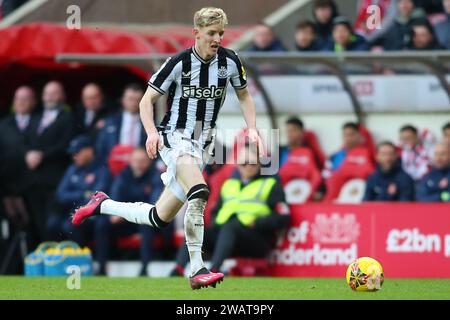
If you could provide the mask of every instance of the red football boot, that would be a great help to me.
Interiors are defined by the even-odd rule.
[[[223,273],[214,273],[205,268],[202,268],[193,276],[189,278],[191,288],[195,290],[198,289],[205,287],[211,286],[215,288],[217,283],[219,283],[223,281],[224,275]]]
[[[100,214],[100,204],[105,200],[110,198],[105,194],[105,193],[97,191],[91,197],[89,202],[85,205],[75,210],[75,212],[72,217],[72,224],[76,225],[80,225],[87,218],[96,215]]]

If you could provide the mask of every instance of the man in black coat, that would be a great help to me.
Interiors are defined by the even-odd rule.
[[[0,174],[2,182],[2,188],[7,195],[21,195],[26,184],[27,168],[25,160],[25,156],[29,148],[29,138],[31,129],[31,125],[33,117],[33,111],[36,105],[35,94],[32,88],[23,85],[16,90],[13,101],[13,108],[14,112],[1,121],[0,126]]]
[[[74,112],[74,127],[75,135],[86,134],[90,136],[94,141],[98,133],[105,125],[105,119],[110,113],[112,108],[107,102],[100,86],[95,83],[89,83],[83,87],[81,97],[81,104],[77,106]]]
[[[63,87],[59,82],[51,81],[45,85],[42,97],[43,105],[43,109],[35,118],[31,125],[30,147],[25,156],[25,160],[30,173],[30,186],[26,193],[26,199],[34,226],[38,233],[38,241],[42,241],[45,237],[45,228],[47,217],[50,211],[54,210],[54,192],[69,162],[69,160],[66,150],[72,137],[72,116],[66,109],[64,102],[64,91]]]
[[[31,126],[33,118],[33,111],[35,108],[36,102],[34,90],[27,86],[20,86],[15,92],[12,105],[14,112],[0,122],[0,195],[0,205],[8,218],[14,230],[27,228],[29,219],[28,211],[25,205],[23,198],[24,191],[28,188],[30,183],[29,174],[30,173],[26,164],[26,155],[29,149]]]

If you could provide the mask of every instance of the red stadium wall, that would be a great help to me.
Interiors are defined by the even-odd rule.
[[[383,266],[386,277],[410,278],[450,278],[450,204],[427,204],[409,203],[403,204],[374,203],[357,205],[310,204],[292,207],[292,226],[283,234],[271,256],[271,274],[275,276],[310,277],[343,277],[350,262],[358,257],[369,256],[378,260]]]

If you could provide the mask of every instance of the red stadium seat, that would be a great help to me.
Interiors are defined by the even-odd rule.
[[[133,153],[133,148],[132,146],[124,145],[117,145],[113,147],[113,148],[108,159],[108,166],[113,176],[117,176],[128,164],[131,156],[132,151]]]
[[[140,233],[136,233],[131,235],[117,238],[116,243],[116,247],[120,249],[137,249],[140,247],[142,239]],[[164,244],[164,239],[162,235],[161,234],[157,234],[153,240],[153,244],[152,242],[153,247],[158,248],[162,248]],[[176,239],[173,240],[174,244],[176,244]]]
[[[369,175],[375,170],[374,165],[371,159],[370,153],[368,149],[364,147],[359,147],[351,150],[338,170],[332,174],[332,176],[326,181],[327,191],[323,202],[332,202],[338,197],[341,190],[345,183],[353,179],[361,179],[366,180]]]
[[[236,257],[230,259],[233,260],[234,266],[230,268],[229,273],[230,276],[244,276],[248,277],[257,276],[262,276],[269,275],[269,261],[265,258],[248,258]]]
[[[135,249],[140,247],[141,241],[141,235],[138,233],[132,235],[118,238],[116,242],[116,246],[120,249],[131,249],[129,248]]]
[[[285,189],[287,201],[289,203],[300,203],[310,201],[320,185],[322,180],[320,172],[317,167],[312,151],[308,148],[299,147],[293,150],[289,153],[287,161],[279,171],[279,175],[282,183]],[[305,196],[304,192],[308,192]]]
[[[345,183],[342,187],[337,198],[336,203],[360,203],[364,196],[366,181],[362,179],[355,178],[347,181]]]

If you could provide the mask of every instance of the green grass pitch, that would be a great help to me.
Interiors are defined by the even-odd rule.
[[[30,278],[17,276],[15,277],[0,277],[0,299],[161,299],[165,300],[192,299],[196,300],[213,299],[217,300],[236,299],[248,300],[285,299],[303,300],[314,299],[387,299],[391,300],[410,299],[443,299],[450,300],[450,279],[386,279],[381,290],[377,292],[354,292],[347,286],[345,279],[313,278],[250,278],[228,277],[214,289],[210,287],[194,291],[189,286],[187,279],[179,278],[125,278],[81,277],[81,289],[69,290],[66,285],[66,278]]]

